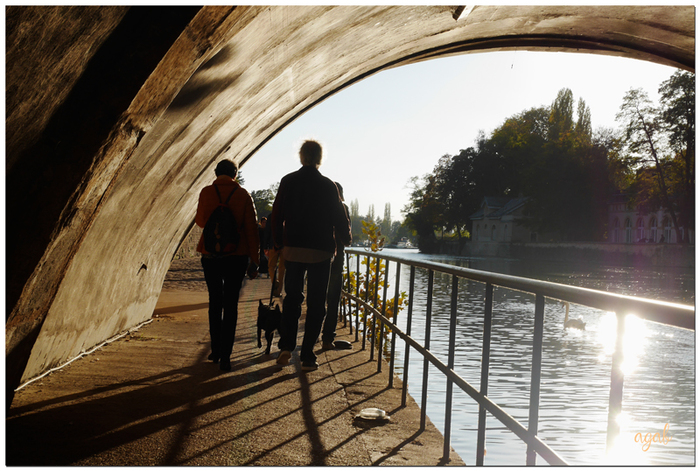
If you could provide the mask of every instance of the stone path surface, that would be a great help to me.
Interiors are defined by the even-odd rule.
[[[318,343],[319,370],[302,373],[297,350],[288,367],[275,365],[277,336],[270,356],[257,347],[256,321],[258,300],[268,300],[270,284],[267,278],[246,281],[242,292],[236,341],[232,358],[232,371],[224,372],[207,360],[208,346],[207,295],[198,259],[174,261],[151,322],[19,390],[6,417],[6,466],[48,465],[129,466],[219,465],[306,466],[322,465],[343,466],[406,466],[465,465],[453,450],[447,463],[442,461],[443,437],[430,421],[421,432],[419,406],[409,397],[407,407],[401,407],[401,381],[396,378],[392,388],[388,388],[387,366],[378,374],[376,362],[369,362],[369,352],[339,323],[338,338],[352,342],[353,350],[322,351]],[[383,408],[390,416],[389,422],[369,423],[355,418],[363,408]]]

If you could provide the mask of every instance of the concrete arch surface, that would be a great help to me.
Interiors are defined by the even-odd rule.
[[[331,94],[382,69],[450,54],[509,49],[588,52],[644,59],[694,71],[694,8],[689,6],[647,7],[565,6],[252,6],[238,7],[7,7],[6,91],[7,277],[6,355],[8,400],[16,386],[150,317],[172,257],[192,224],[200,188],[212,180],[214,163],[226,156],[242,165],[281,128]]]

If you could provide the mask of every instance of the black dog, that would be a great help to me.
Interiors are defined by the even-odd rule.
[[[265,337],[267,341],[267,346],[265,352],[266,356],[270,354],[272,342],[274,335],[274,331],[279,329],[281,321],[281,311],[279,305],[274,306],[274,302],[269,306],[262,303],[262,299],[259,302],[257,323],[258,339],[258,348],[262,348],[261,335],[262,331],[265,330]]]

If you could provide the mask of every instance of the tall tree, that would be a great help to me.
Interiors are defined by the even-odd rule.
[[[640,89],[630,89],[625,95],[619,112],[616,117],[623,125],[625,132],[627,148],[631,156],[631,161],[637,171],[637,177],[635,189],[636,202],[648,210],[654,206],[658,205],[664,208],[670,215],[678,242],[683,240],[678,223],[677,212],[677,205],[669,191],[669,180],[668,169],[673,157],[663,151],[668,151],[667,137],[664,132],[664,123],[660,109],[653,104],[644,90]]]
[[[551,107],[549,122],[549,133],[548,140],[555,141],[560,138],[563,134],[570,132],[573,128],[573,112],[574,100],[572,90],[565,88],[560,90]]]
[[[558,94],[549,111],[547,136],[524,171],[524,193],[530,197],[526,208],[530,216],[529,226],[540,233],[551,235],[564,240],[592,240],[603,237],[604,223],[599,208],[606,203],[600,200],[608,181],[606,173],[607,161],[602,148],[595,149],[592,142],[590,110],[583,99],[579,99],[576,119],[574,119],[574,101],[572,91],[563,88]]]
[[[579,139],[581,145],[587,145],[591,143],[592,133],[592,126],[590,109],[582,98],[580,98],[578,103],[577,116],[577,120],[574,129],[577,139]]]
[[[676,71],[668,80],[663,82],[659,89],[662,112],[662,119],[669,134],[669,141],[674,155],[669,168],[671,191],[675,194],[679,207],[678,222],[683,227],[694,230],[695,226],[695,115],[695,75],[689,72],[681,71]],[[684,232],[684,242],[689,242],[689,230]]]
[[[374,204],[370,204],[368,210],[367,217],[366,215],[366,220],[373,223],[375,222],[375,211]]]
[[[349,205],[352,234],[352,238],[354,242],[358,242],[365,239],[365,236],[362,231],[362,218],[359,212],[359,202],[356,197]]]
[[[381,222],[380,229],[383,235],[387,236],[390,234],[392,225],[391,216],[391,203],[385,203],[384,216]]]
[[[352,200],[349,207],[350,211],[350,216],[355,218],[359,217],[359,202],[357,199],[353,199],[355,200]]]
[[[405,217],[405,223],[411,230],[415,231],[418,237],[418,246],[421,251],[428,253],[433,252],[437,242],[434,231],[436,226],[441,225],[442,204],[436,198],[434,178],[432,175],[424,175],[422,178],[414,177],[409,181],[409,185],[412,189],[409,202],[404,209]]]

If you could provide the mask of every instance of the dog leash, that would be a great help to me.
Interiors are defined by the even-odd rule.
[[[271,287],[270,300],[268,304],[271,308],[272,304],[275,286],[274,280],[276,280],[277,276],[278,269],[278,265],[276,264],[274,271],[273,277],[272,278],[273,282],[271,283]]]

